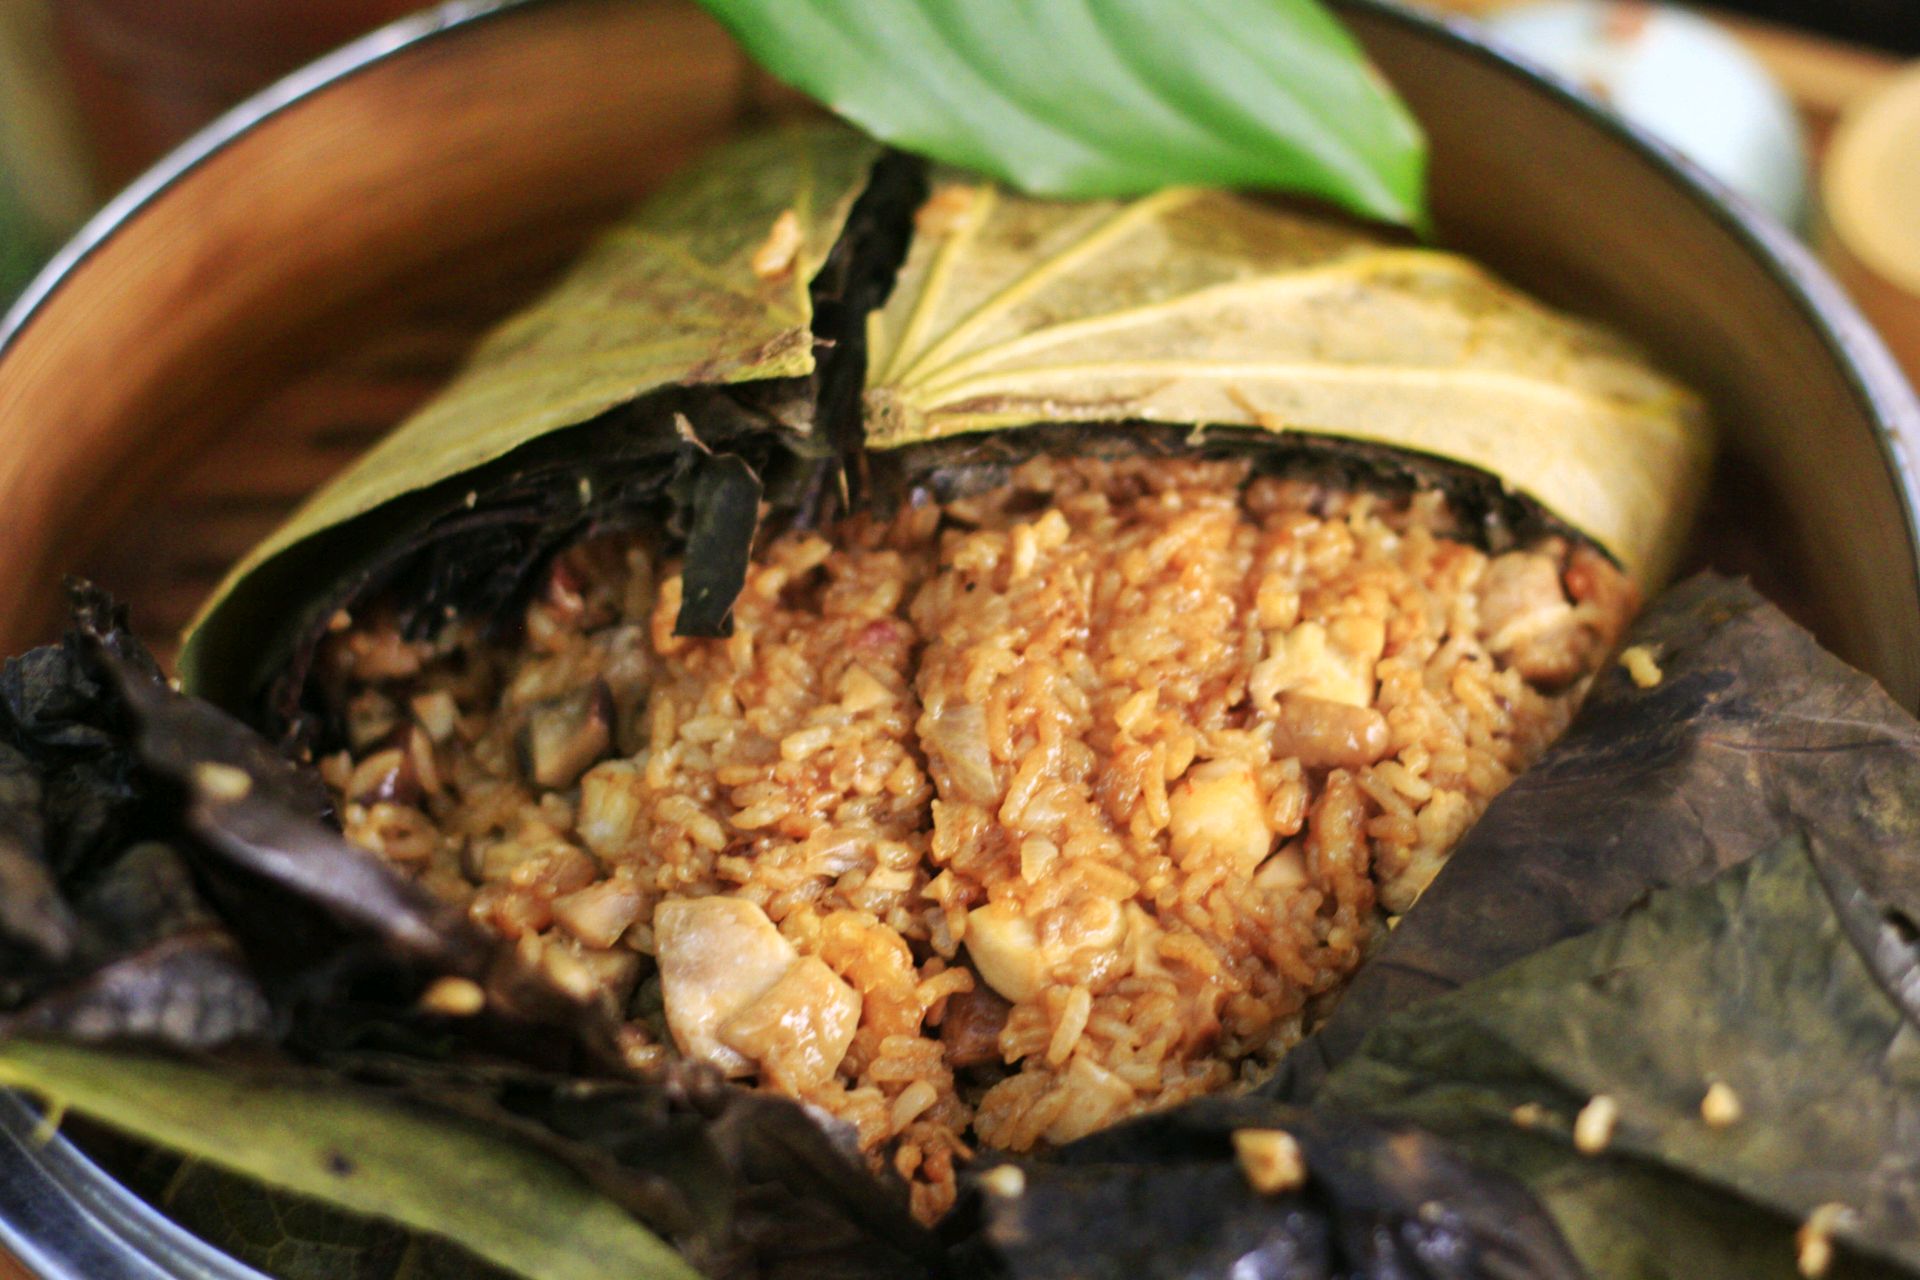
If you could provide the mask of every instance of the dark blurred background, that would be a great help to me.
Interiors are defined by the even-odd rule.
[[[1920,0],[1730,0],[1720,0],[1720,7],[1767,20],[1791,24],[1838,38],[1875,45],[1897,53],[1920,54]]]

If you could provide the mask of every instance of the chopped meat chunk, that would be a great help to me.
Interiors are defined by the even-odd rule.
[[[728,1020],[720,1030],[721,1041],[759,1064],[766,1078],[784,1091],[801,1095],[830,1081],[853,1039],[863,1005],[853,988],[816,956],[801,958],[761,996]]]
[[[747,1074],[752,1061],[720,1040],[720,1030],[727,1021],[770,990],[794,964],[798,954],[758,906],[743,899],[717,896],[694,899],[667,899],[654,910],[653,925],[666,1021],[676,1043],[685,1055],[710,1061],[731,1075]]]
[[[1490,653],[1509,662],[1526,679],[1555,685],[1573,678],[1585,668],[1588,647],[1574,642],[1571,635],[1581,624],[1564,591],[1555,559],[1539,552],[1511,552],[1492,559],[1479,586],[1479,607],[1482,639]]]
[[[1033,998],[1057,969],[1082,951],[1113,952],[1125,937],[1128,923],[1119,903],[1107,898],[1091,896],[1077,899],[1045,915],[1044,926],[1024,914],[1016,903],[992,902],[968,912],[965,944],[977,970],[989,986],[1011,1001]]]
[[[1354,707],[1370,707],[1375,695],[1375,667],[1385,647],[1385,624],[1376,618],[1340,617],[1326,623],[1304,621],[1273,640],[1273,654],[1255,670],[1250,688],[1257,704],[1269,707],[1280,694],[1294,693]]]
[[[967,914],[965,945],[982,978],[999,994],[1015,1002],[1029,999],[1038,992],[1046,973],[1035,925],[1014,905],[995,902],[974,909]]]
[[[642,903],[641,896],[628,880],[608,879],[554,899],[552,908],[555,921],[588,947],[610,948],[638,917]]]
[[[1171,853],[1182,867],[1189,867],[1201,859],[1224,860],[1238,876],[1250,874],[1269,853],[1273,839],[1265,803],[1252,768],[1243,762],[1221,760],[1195,765],[1169,797]]]

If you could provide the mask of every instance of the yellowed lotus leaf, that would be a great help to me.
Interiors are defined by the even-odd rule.
[[[876,450],[1012,425],[1144,421],[1192,428],[1245,427],[1357,441],[1433,456],[1486,472],[1606,548],[1650,591],[1670,572],[1708,469],[1711,437],[1697,401],[1612,337],[1530,301],[1461,257],[1381,241],[1346,224],[1229,193],[1180,188],[1129,201],[1064,202],[1025,198],[956,174],[942,176],[917,212],[905,262],[885,306],[868,317],[866,443]],[[815,370],[809,283],[838,239],[880,148],[842,126],[824,125],[760,136],[718,151],[600,240],[556,290],[494,332],[444,392],[317,495],[231,573],[190,633],[181,668],[194,689],[232,698],[261,675],[258,636],[283,625],[308,579],[398,536],[407,498],[660,388],[799,378]]]
[[[201,613],[202,620],[256,567],[300,541],[444,479],[460,475],[559,428],[576,425],[658,388],[681,384],[727,384],[805,376],[814,370],[809,282],[832,247],[880,149],[878,144],[841,125],[811,125],[765,134],[714,153],[644,203],[632,217],[604,234],[554,290],[486,337],[464,370],[439,395],[315,495],[232,571]]]
[[[1029,199],[974,182],[938,183],[892,297],[870,320],[869,446],[884,448],[1021,423],[1131,421],[1247,427],[1355,440],[1416,451],[1487,471],[1602,545],[1649,589],[1669,574],[1706,476],[1712,438],[1698,401],[1607,334],[1538,305],[1459,256],[1384,244],[1356,230],[1227,193],[1182,188],[1127,202],[1065,203]]]

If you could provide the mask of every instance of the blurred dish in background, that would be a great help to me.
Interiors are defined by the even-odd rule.
[[[118,189],[174,145],[234,103],[325,52],[388,21],[428,5],[429,0],[117,0],[55,0],[49,4],[56,39],[107,190]],[[1,9],[15,0],[0,0]]]
[[[1676,148],[1734,190],[1762,206],[1789,227],[1802,228],[1808,213],[1807,148],[1794,106],[1766,70],[1733,36],[1703,17],[1676,8],[1619,0],[1547,0],[1499,10],[1486,18],[1487,30],[1511,49],[1570,80],[1627,118]]]
[[[389,20],[422,7],[428,0],[93,0],[0,0],[0,310],[54,249],[110,194],[231,105],[317,56]]]
[[[1842,119],[1828,150],[1822,180],[1823,213],[1820,230],[1820,251],[1883,334],[1913,380],[1920,383],[1920,64],[1914,65],[1876,94],[1856,104]]]

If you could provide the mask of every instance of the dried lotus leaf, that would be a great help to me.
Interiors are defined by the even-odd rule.
[[[283,602],[255,599],[336,571],[361,549],[397,535],[394,521],[367,517],[494,462],[537,440],[666,388],[780,383],[804,379],[815,372],[814,316],[809,284],[835,244],[881,150],[877,144],[841,126],[824,124],[776,130],[712,154],[641,205],[629,219],[605,232],[554,290],[490,334],[442,392],[312,497],[231,571],[191,625],[180,665],[191,687],[215,686],[225,677],[208,669],[231,664],[250,647],[227,633],[252,630],[285,610]],[[261,572],[326,535],[358,522],[362,527],[346,548],[330,545],[309,572]],[[774,410],[775,426],[802,437],[812,427],[802,398]],[[638,427],[673,441],[671,418]]]
[[[869,448],[885,449],[967,433],[1038,423],[1141,421],[1186,426],[1239,426],[1388,446],[1486,471],[1600,545],[1650,589],[1670,574],[1711,460],[1711,438],[1698,401],[1607,333],[1539,306],[1462,257],[1396,245],[1355,229],[1233,193],[1179,188],[1133,201],[1080,204],[1027,199],[988,186],[936,181],[936,193],[888,304],[870,320]]]

